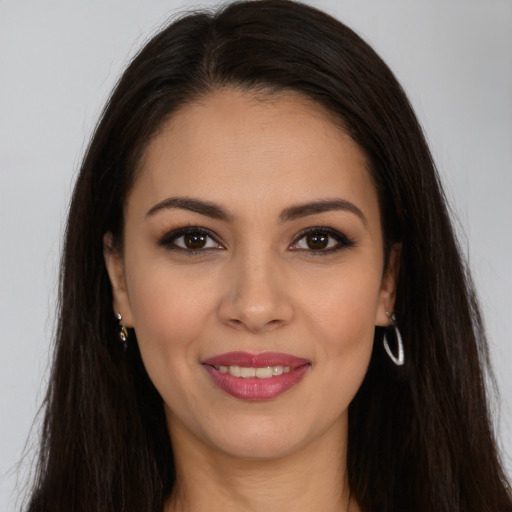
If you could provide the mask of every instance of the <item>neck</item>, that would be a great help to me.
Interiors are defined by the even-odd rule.
[[[253,512],[282,512],[286,510],[297,512],[316,510],[324,512],[358,512],[359,508],[350,496],[346,472],[346,432],[341,433],[333,431],[295,452],[277,459],[254,459],[237,458],[204,445],[190,433],[185,438],[180,434],[180,443],[173,443],[174,454],[177,476],[175,488],[166,505],[165,512],[198,512],[206,510],[210,512],[238,512],[242,510]]]

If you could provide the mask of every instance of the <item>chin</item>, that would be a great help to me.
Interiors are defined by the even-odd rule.
[[[251,429],[237,435],[238,436],[232,436],[228,439],[218,440],[217,447],[227,455],[235,458],[257,460],[276,460],[288,456],[301,448],[305,441],[292,436],[287,432],[272,431],[269,429],[263,433],[258,429]]]
[[[305,422],[299,418],[285,417],[279,417],[279,415],[260,417],[252,415],[244,417],[233,418],[228,425],[224,424],[212,424],[204,434],[208,444],[227,455],[241,459],[262,460],[276,460],[287,456],[301,449],[310,442],[311,433],[305,427]]]

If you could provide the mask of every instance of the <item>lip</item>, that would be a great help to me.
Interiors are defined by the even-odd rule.
[[[312,365],[309,360],[288,354],[272,352],[266,352],[255,354],[244,352],[230,352],[205,359],[202,364],[214,383],[225,392],[234,397],[245,400],[267,400],[275,398],[289,390],[300,382]],[[216,369],[220,366],[236,366],[250,367],[285,366],[290,367],[290,371],[277,376],[262,379],[258,378],[247,378],[235,377],[228,373],[223,373]]]

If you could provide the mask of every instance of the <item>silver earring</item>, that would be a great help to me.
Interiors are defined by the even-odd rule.
[[[122,324],[120,326],[119,337],[123,344],[125,351],[127,347],[128,332],[126,326]],[[119,322],[123,321],[122,320],[122,315],[119,313],[117,313],[116,317]]]
[[[395,324],[396,320],[396,315],[393,313],[386,312],[386,315],[390,318],[391,322],[391,327],[393,327],[395,332],[396,342],[398,350],[398,356],[395,356],[392,352],[390,348],[387,340],[386,333],[384,333],[383,341],[383,345],[386,352],[395,365],[400,366],[404,365],[405,360],[404,353],[403,343],[402,338],[400,332],[398,328]]]

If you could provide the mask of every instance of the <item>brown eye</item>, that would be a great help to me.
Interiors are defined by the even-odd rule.
[[[192,250],[196,250],[204,248],[207,242],[207,236],[198,232],[197,234],[188,234],[183,236],[183,242],[186,248]]]
[[[306,243],[308,247],[312,250],[323,250],[327,248],[329,243],[329,236],[325,234],[321,233],[317,233],[313,234],[306,235]]]
[[[199,227],[188,227],[175,230],[165,235],[158,243],[159,245],[171,250],[181,250],[190,252],[192,254],[213,249],[224,249],[224,247],[219,243],[211,232]]]
[[[311,228],[302,233],[290,247],[290,250],[308,252],[314,254],[325,254],[334,253],[340,249],[352,247],[356,244],[345,235],[338,231],[328,227],[319,227],[317,228]]]

